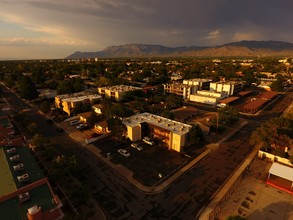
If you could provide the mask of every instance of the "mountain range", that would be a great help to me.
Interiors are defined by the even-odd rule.
[[[108,47],[101,51],[93,52],[82,52],[78,51],[65,58],[68,59],[93,58],[106,58],[129,57],[199,57],[240,57],[269,56],[293,56],[293,43],[278,41],[240,41],[238,42],[234,42],[217,46],[205,46],[175,47],[168,47],[160,45],[136,44],[128,44],[117,46],[112,46]]]

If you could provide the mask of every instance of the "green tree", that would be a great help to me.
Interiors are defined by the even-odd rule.
[[[234,216],[230,216],[226,219],[229,220],[245,220],[247,219],[239,215],[232,215]]]
[[[35,134],[31,140],[31,145],[33,149],[33,150],[37,150],[43,147],[45,147],[43,146],[50,143],[50,142],[49,138],[42,136],[44,135],[37,134],[36,135]]]
[[[121,120],[117,118],[111,118],[107,120],[109,130],[111,131],[112,135],[118,139],[119,140],[125,139],[124,138],[126,134],[126,129],[125,125],[122,124],[122,120]]]
[[[219,109],[218,114],[219,119],[219,124],[222,125],[227,126],[225,125],[230,125],[239,120],[239,115],[240,117],[239,111],[235,108],[231,106],[226,106],[226,107]]]
[[[202,131],[198,124],[194,125],[192,125],[192,127],[189,131],[187,138],[188,142],[188,145],[192,145],[197,144],[204,140],[203,132]]]
[[[174,119],[174,113],[173,112],[168,110],[164,110],[161,114],[162,117],[170,119]]]
[[[284,83],[283,85],[284,80],[283,76],[278,74],[276,78],[277,78],[277,80],[272,82],[271,87],[272,90],[280,92],[284,91]]]
[[[32,82],[31,78],[27,76],[23,76],[17,83],[17,87],[21,97],[25,99],[31,100],[36,98],[38,97],[38,93],[34,83]]]
[[[169,109],[173,109],[181,106],[183,101],[183,98],[180,96],[174,95],[171,95],[167,96],[167,97],[165,101],[166,105],[166,107]]]
[[[40,104],[40,109],[41,109],[43,113],[49,113],[50,111],[50,103],[46,100],[44,101]]]
[[[92,111],[90,116],[87,120],[87,125],[90,127],[94,127],[94,126],[101,118],[101,117],[97,115],[94,111]]]
[[[59,81],[57,88],[57,93],[60,94],[65,94],[72,93],[74,92],[74,88],[73,90],[72,86],[69,81],[65,80],[61,81]]]

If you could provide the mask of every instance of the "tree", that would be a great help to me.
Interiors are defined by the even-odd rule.
[[[229,220],[245,220],[247,219],[239,215],[233,215],[235,216],[230,216],[226,219]]]
[[[168,110],[164,110],[161,114],[162,117],[170,119],[174,119],[174,113],[173,112]]]
[[[33,135],[37,133],[38,128],[37,124],[38,123],[32,122],[28,124],[27,125],[27,130],[29,133],[29,135]]]
[[[74,89],[73,90],[72,86],[69,81],[63,80],[64,81],[59,81],[57,88],[57,93],[60,94],[64,94],[73,93]]]
[[[42,102],[40,106],[40,110],[41,109],[43,113],[49,113],[50,111],[50,103],[46,100]]]
[[[284,80],[282,75],[278,74],[276,78],[277,78],[277,80],[272,82],[271,87],[272,90],[280,92],[284,91],[284,87],[283,82]]]
[[[174,95],[171,95],[167,96],[165,103],[166,103],[166,107],[169,109],[173,109],[178,107],[182,105],[183,99],[181,96]]]
[[[121,120],[117,118],[111,118],[107,120],[108,125],[109,129],[114,137],[115,137],[120,140],[124,138],[126,134],[126,127],[122,124],[122,120]]]
[[[44,135],[36,134],[36,136],[35,134],[31,140],[31,145],[34,151],[35,150],[36,150],[42,147],[46,144],[50,143],[50,142],[49,138],[42,136]]]
[[[239,115],[240,117],[239,111],[235,108],[231,106],[226,106],[226,107],[219,109],[218,114],[219,119],[219,124],[222,125],[227,126],[225,125],[230,125],[239,120]]]
[[[94,127],[94,126],[100,119],[100,117],[93,111],[92,111],[90,116],[87,120],[87,125],[90,127]]]
[[[194,125],[193,125],[191,129],[190,129],[187,137],[188,143],[188,145],[192,145],[197,144],[204,140],[203,133],[201,129],[198,124]]]
[[[25,99],[31,100],[36,98],[38,97],[38,93],[34,83],[32,82],[31,78],[27,76],[23,76],[17,83],[17,87],[21,97]]]
[[[282,117],[278,118],[273,118],[261,124],[252,134],[250,141],[251,144],[260,146],[264,148],[264,150],[268,151],[272,150],[272,146],[274,147],[276,152],[278,152],[277,148],[291,145],[292,132],[293,124],[292,126],[292,121],[286,118]]]

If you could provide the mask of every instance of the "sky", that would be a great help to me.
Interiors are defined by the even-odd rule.
[[[171,47],[182,46],[213,46],[243,40],[274,40],[285,41],[293,43],[293,0],[0,0],[0,59],[48,59],[63,58],[77,51],[93,52],[102,50],[109,46],[135,43],[148,44],[158,44]]]

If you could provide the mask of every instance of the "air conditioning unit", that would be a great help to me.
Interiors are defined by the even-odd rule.
[[[29,200],[30,198],[30,194],[27,192],[24,193],[19,195],[20,204],[21,203],[22,203]]]

